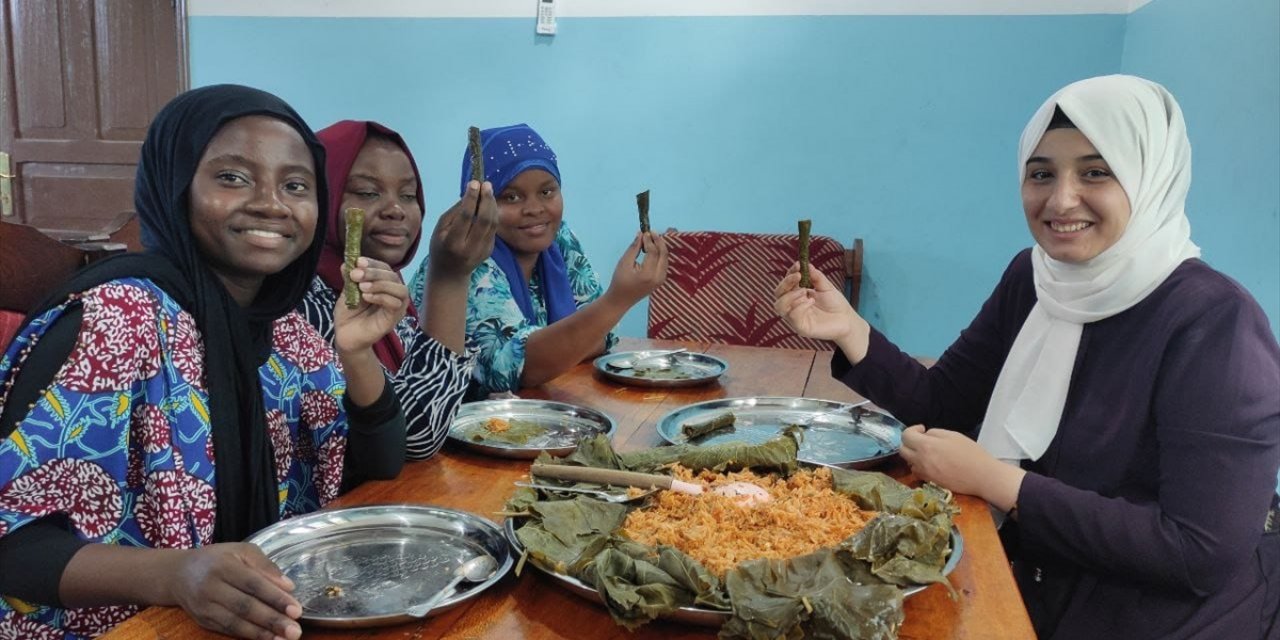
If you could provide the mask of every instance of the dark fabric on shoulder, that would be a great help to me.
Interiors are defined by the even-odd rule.
[[[83,315],[83,308],[75,305],[58,318],[31,348],[5,400],[4,411],[0,415],[0,439],[7,438],[27,415],[31,406],[49,386],[76,346]]]
[[[64,515],[58,514],[35,521],[0,539],[0,593],[18,598],[31,603],[59,607],[63,607],[59,594],[60,580],[71,559],[81,548],[90,543],[72,533]]]
[[[349,425],[347,451],[344,463],[341,490],[345,492],[367,480],[391,479],[396,477],[404,466],[407,424],[399,399],[389,380],[378,399],[370,406],[358,407],[344,396],[343,404],[346,411]]]

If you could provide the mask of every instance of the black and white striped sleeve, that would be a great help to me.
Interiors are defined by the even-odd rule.
[[[398,372],[387,373],[405,414],[407,425],[407,458],[412,459],[425,459],[435,454],[442,446],[469,384],[476,359],[474,353],[457,354],[423,332],[414,318],[406,317],[395,327],[405,349],[405,359]],[[339,295],[316,276],[300,307],[303,315],[331,344],[334,337],[333,310]]]
[[[407,457],[411,459],[425,459],[435,454],[443,445],[469,384],[476,359],[474,352],[457,354],[423,332],[414,318],[405,318],[396,329],[405,347],[405,360],[399,371],[390,377],[403,406],[408,423]]]

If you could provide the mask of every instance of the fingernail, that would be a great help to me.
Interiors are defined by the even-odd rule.
[[[367,282],[363,282],[359,284],[361,291],[369,291],[372,287],[372,283]]]

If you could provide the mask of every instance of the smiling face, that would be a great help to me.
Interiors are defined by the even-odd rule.
[[[508,244],[521,262],[529,261],[531,265],[538,254],[550,247],[558,231],[563,213],[563,200],[558,181],[549,172],[536,168],[520,172],[497,196],[500,214],[497,235]]]
[[[403,263],[410,248],[420,232],[423,214],[417,196],[417,178],[407,154],[391,140],[384,137],[370,136],[363,145],[347,177],[341,203],[342,210],[352,207],[363,209],[366,214],[361,254],[395,266]]]
[[[318,213],[313,156],[299,133],[283,121],[264,116],[249,116],[235,119],[222,126],[205,149],[189,188],[190,225],[196,245],[212,270],[242,305],[252,300],[266,277],[279,272],[305,253],[313,241]]]
[[[1108,165],[1091,142],[1076,128],[1060,128],[1047,131],[1027,162],[1021,191],[1025,215],[1031,232],[1038,245],[1051,257],[1062,262],[1082,263],[1095,257],[1118,241],[1128,224],[1131,213],[1129,198]]]

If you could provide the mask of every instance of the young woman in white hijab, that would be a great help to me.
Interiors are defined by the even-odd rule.
[[[835,341],[832,375],[908,423],[901,453],[917,478],[984,499],[1012,518],[1001,531],[1028,609],[1041,638],[1277,638],[1280,634],[1280,517],[1275,489],[1280,458],[1280,349],[1262,310],[1244,289],[1200,260],[1183,207],[1190,182],[1190,147],[1180,109],[1170,93],[1156,83],[1130,76],[1106,76],[1073,83],[1047,99],[1023,131],[1018,157],[1024,212],[1036,246],[1017,255],[977,317],[931,369],[919,365],[858,316],[828,279],[817,273],[814,289],[800,289],[795,268],[778,284],[775,309],[799,334]]]

